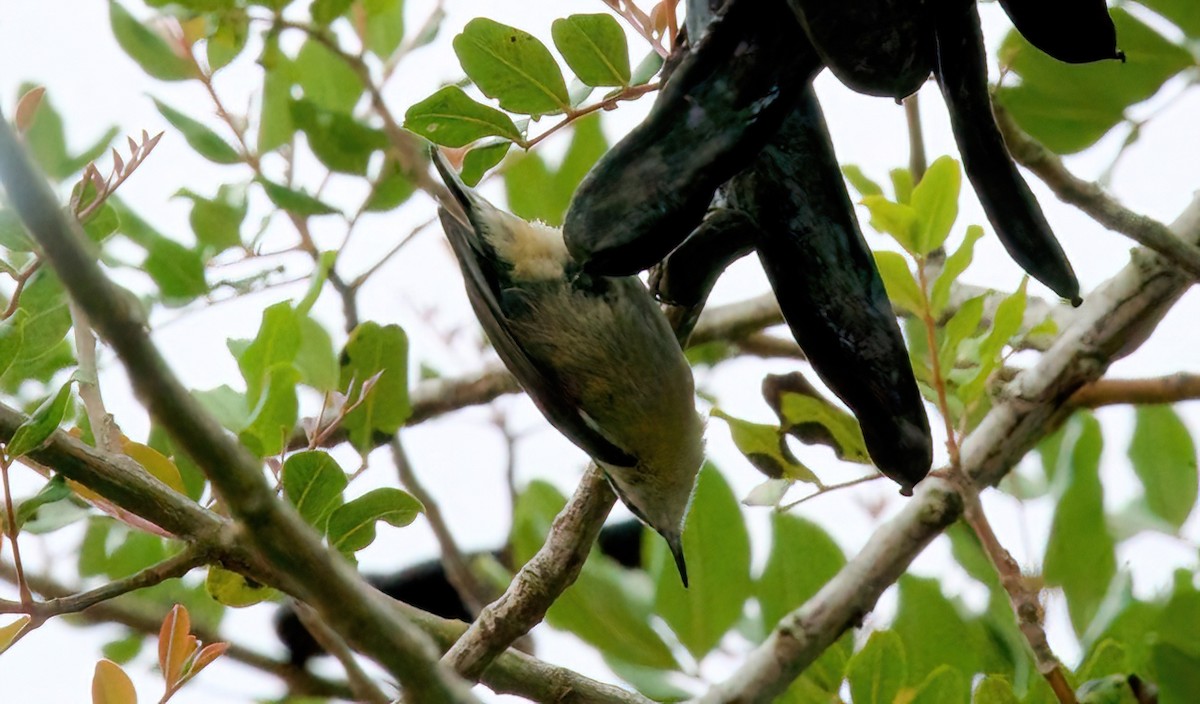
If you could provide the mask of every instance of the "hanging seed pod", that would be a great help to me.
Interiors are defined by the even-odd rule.
[[[859,93],[901,99],[917,91],[929,77],[935,61],[934,39],[925,0],[856,0],[852,2],[831,2],[827,0],[788,0],[790,5],[822,60],[843,84]]]
[[[992,114],[987,74],[987,63],[979,17],[974,0],[939,0],[936,25],[938,60],[936,74],[950,114],[953,132],[961,154],[965,170],[998,237],[1013,259],[1028,273],[1074,305],[1080,304],[1079,285],[1073,270],[1034,196],[1011,159]]]
[[[1113,59],[1125,60],[1124,54],[1118,49],[1116,31],[1105,0],[1060,0],[1052,4],[1039,0],[1000,0],[1001,5],[1021,35],[1034,46],[1054,58],[1067,63],[1085,63]]]
[[[798,92],[821,67],[784,0],[733,0],[672,74],[647,118],[599,160],[577,190],[565,219],[564,234],[570,252],[588,273],[614,276],[634,274],[659,262],[700,224],[718,187],[744,168],[777,129]]]
[[[818,375],[858,418],[871,459],[884,474],[900,484],[905,495],[930,471],[932,447],[928,420],[898,325],[873,259],[854,216],[820,107],[810,87],[806,89],[774,139],[762,150],[752,167],[734,179],[726,189],[732,206],[744,211],[759,225],[758,253],[789,327]]]

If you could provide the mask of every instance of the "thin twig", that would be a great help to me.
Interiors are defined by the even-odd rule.
[[[398,434],[393,436],[389,443],[402,485],[424,505],[424,514],[439,544],[448,581],[463,600],[471,615],[477,615],[496,595],[487,588],[476,577],[454,539],[436,501],[417,478]]]
[[[836,484],[826,485],[821,485],[816,491],[788,504],[780,506],[777,510],[781,512],[786,512],[800,505],[826,494],[881,479],[884,475],[876,473]]]
[[[1083,387],[1071,397],[1069,403],[1074,406],[1088,408],[1097,408],[1110,405],[1136,404],[1140,405],[1157,404],[1167,404],[1200,399],[1200,375],[1184,373],[1169,376],[1138,379],[1102,379]]]
[[[107,412],[99,384],[96,353],[96,340],[86,315],[72,300],[67,303],[71,314],[79,370],[78,393],[84,404],[85,411],[98,447],[105,451],[115,453],[121,451],[121,432],[112,415]]]
[[[909,170],[914,183],[919,183],[923,177],[927,168],[927,158],[919,102],[919,93],[914,93],[903,100],[909,141]]]
[[[320,617],[313,609],[303,602],[292,600],[291,604],[293,609],[303,626],[323,648],[337,659],[345,671],[351,689],[359,701],[369,702],[373,704],[390,704],[393,700],[383,692],[358,663],[353,653],[346,644]]]
[[[937,342],[937,326],[932,314],[925,258],[918,258],[917,265],[918,280],[922,298],[921,318],[925,328],[931,366],[931,375],[947,437],[946,444],[950,459],[950,480],[958,485],[964,508],[964,517],[979,539],[1011,601],[1020,629],[1032,649],[1038,670],[1049,682],[1061,704],[1077,704],[1070,688],[1064,693],[1059,685],[1065,681],[1061,662],[1050,648],[1042,623],[1042,611],[1036,590],[1031,590],[1021,574],[1019,565],[995,535],[979,500],[979,490],[963,472],[958,436],[953,424]]]
[[[25,608],[32,604],[32,594],[25,579],[18,538],[19,528],[16,518],[9,478],[11,463],[5,447],[5,452],[0,452],[0,478],[3,484],[5,519],[5,532],[12,548],[14,564],[21,603]],[[25,628],[22,633],[29,629]]]

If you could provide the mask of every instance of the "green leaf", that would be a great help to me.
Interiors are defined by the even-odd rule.
[[[143,268],[159,288],[164,300],[171,301],[188,302],[208,292],[208,286],[205,277],[204,263],[198,252],[164,237],[154,240],[147,251],[147,256],[143,263]]]
[[[57,180],[65,178],[72,172],[67,170],[67,163],[70,158],[67,152],[66,139],[62,117],[54,107],[49,95],[44,92],[31,122],[22,135],[25,144],[33,158],[50,177]],[[40,87],[32,83],[22,83],[18,89],[18,96],[23,96],[30,91]],[[0,237],[0,245],[6,246],[4,239]]]
[[[889,298],[894,304],[914,314],[919,314],[924,308],[924,300],[919,286],[904,256],[896,252],[884,251],[873,251],[876,266],[883,281]]]
[[[514,509],[510,539],[513,553],[513,567],[522,566],[535,555],[544,542],[555,516],[562,510],[566,503],[566,498],[553,485],[541,480],[535,480],[530,482],[520,494]]]
[[[476,186],[488,170],[500,163],[509,151],[512,145],[511,141],[498,139],[490,141],[472,149],[464,157],[460,177],[468,186]]]
[[[153,99],[158,110],[169,123],[179,131],[192,149],[202,156],[218,164],[234,164],[241,163],[242,159],[237,150],[202,123],[176,110],[157,99]]]
[[[303,92],[303,97],[320,107],[330,111],[351,114],[365,88],[358,74],[340,57],[313,37],[303,44],[292,63],[292,75]]]
[[[970,225],[967,230],[964,240],[956,250],[947,258],[942,270],[931,289],[930,298],[933,315],[937,317],[942,313],[949,301],[952,285],[972,262],[974,245],[984,234],[983,228],[976,225]]]
[[[215,30],[206,39],[206,52],[209,66],[213,73],[227,65],[237,57],[245,47],[249,33],[249,17],[245,11],[240,9],[235,9],[222,12],[219,16]]]
[[[1128,653],[1125,647],[1115,640],[1111,639],[1105,639],[1097,645],[1094,651],[1083,666],[1077,671],[1076,681],[1087,681],[1110,675],[1123,673],[1129,670],[1129,660]]]
[[[331,511],[343,504],[342,493],[349,483],[345,473],[338,464],[327,452],[309,451],[290,455],[284,464],[282,471],[282,483],[284,494],[307,523],[324,533],[325,523]]]
[[[670,681],[671,672],[659,669],[643,667],[629,663],[615,656],[605,654],[604,659],[606,665],[620,678],[631,685],[644,696],[656,702],[681,702],[691,698],[691,693]]]
[[[1088,413],[1078,413],[1069,420],[1064,432],[1056,479],[1064,488],[1057,503],[1044,559],[1044,575],[1048,585],[1063,587],[1071,620],[1077,634],[1084,633],[1105,596],[1116,570],[1115,545],[1106,523],[1103,502],[1103,489],[1099,476],[1102,441],[1100,426]]]
[[[235,352],[239,368],[246,383],[246,402],[251,406],[257,405],[267,382],[269,368],[281,364],[289,364],[295,359],[300,342],[301,333],[298,317],[289,302],[282,302],[270,306],[263,311],[259,329],[253,341],[239,352]]]
[[[762,385],[764,398],[780,420],[780,430],[795,437],[805,444],[821,444],[832,448],[839,459],[860,464],[872,464],[866,449],[861,429],[855,417],[827,401],[799,372],[783,375],[767,375]]]
[[[300,343],[293,363],[301,373],[301,382],[323,392],[336,390],[339,382],[339,365],[331,336],[319,323],[309,316],[302,315],[298,317],[300,332]]]
[[[969,690],[970,681],[965,681],[960,671],[948,665],[942,665],[931,672],[918,688],[909,704],[953,704],[957,702],[966,702]]]
[[[956,391],[956,396],[965,404],[973,403],[982,397],[991,374],[1002,365],[1002,353],[1004,348],[1012,342],[1020,330],[1027,303],[1026,291],[1028,282],[1027,276],[1017,291],[1003,300],[997,307],[989,333],[980,343],[976,354],[980,365],[978,371]]]
[[[510,117],[501,111],[473,100],[458,86],[446,86],[424,100],[412,105],[405,114],[405,128],[439,145],[450,147],[461,147],[481,138],[491,136],[501,137],[518,143],[522,141],[522,136]]]
[[[392,210],[407,201],[416,190],[416,185],[400,164],[395,159],[385,159],[380,173],[376,180],[372,192],[363,207],[368,212],[384,212]]]
[[[351,8],[352,0],[312,0],[309,11],[314,23],[324,26],[328,25],[338,18],[345,14]]]
[[[757,594],[764,622],[769,627],[773,627],[788,613],[801,605],[810,598],[845,565],[846,559],[843,551],[822,527],[807,519],[784,513],[773,513],[771,517],[773,541],[766,565],[756,586]]]
[[[981,681],[974,694],[971,704],[1020,704],[1012,685],[1008,679],[997,675],[988,675]]]
[[[943,156],[933,162],[912,192],[911,203],[917,215],[917,229],[914,241],[917,253],[924,255],[942,246],[949,235],[958,214],[958,202],[961,186],[961,173],[958,162],[949,156]]]
[[[205,590],[214,600],[223,605],[237,608],[250,606],[271,599],[276,593],[274,589],[249,580],[245,576],[212,564],[208,569],[205,585]]]
[[[963,682],[959,672],[977,672],[981,670],[987,654],[994,649],[977,621],[968,621],[963,615],[961,606],[945,597],[937,580],[906,575],[899,579],[899,605],[893,628],[904,644],[906,649],[910,684],[923,683],[919,691],[924,691],[934,679],[947,677],[942,670],[947,667],[953,671],[957,685],[952,696],[941,699],[927,699],[928,702],[958,702],[967,700],[969,682]],[[940,689],[948,684],[943,682],[936,686]]]
[[[943,338],[939,354],[939,361],[943,369],[953,369],[958,356],[959,346],[967,339],[975,334],[981,322],[986,294],[966,300],[946,323],[943,329]]]
[[[872,633],[865,646],[848,661],[847,672],[852,700],[856,704],[892,704],[907,681],[907,669],[904,647],[898,636],[890,631],[879,631]]]
[[[752,591],[749,536],[735,495],[718,470],[707,464],[701,469],[683,535],[683,546],[689,574],[689,588],[684,588],[662,541],[654,540],[652,562],[659,567],[650,571],[656,575],[655,610],[666,622],[693,656],[700,659],[714,648],[725,634],[742,616],[745,603]]]
[[[31,518],[36,517],[40,509],[45,506],[68,498],[72,493],[66,482],[65,477],[57,474],[49,481],[32,497],[21,502],[18,506],[16,512],[16,524],[19,531]]]
[[[855,165],[844,165],[841,170],[846,180],[858,191],[859,195],[863,197],[870,196],[882,196],[883,192],[882,187],[876,182],[865,175],[861,168]]]
[[[776,426],[754,423],[731,416],[715,408],[711,415],[727,422],[735,445],[756,469],[771,479],[788,478],[820,485],[820,481],[812,471],[796,459],[788,447],[782,430]]]
[[[1020,127],[1055,152],[1065,154],[1077,152],[1093,145],[1111,129],[1124,120],[1126,109],[1153,96],[1168,79],[1185,69],[1196,65],[1196,60],[1188,50],[1172,43],[1123,9],[1114,7],[1111,12],[1120,46],[1127,56],[1127,62],[1104,61],[1083,65],[1066,64],[1055,60],[1034,48],[1015,31],[1007,36],[999,51],[999,61],[1020,77],[1020,84],[1004,86],[997,91],[997,100],[1009,112]]]
[[[404,19],[404,0],[360,0],[365,14],[364,23],[366,29],[365,44],[368,49],[383,61],[391,57],[403,40],[405,28]]]
[[[1141,481],[1145,492],[1144,501],[1148,509],[1178,530],[1185,522],[1192,511],[1197,499],[1198,485],[1196,450],[1188,429],[1173,409],[1165,405],[1136,406],[1136,424],[1128,454],[1135,472]]]
[[[297,128],[305,132],[309,146],[320,161],[332,171],[360,175],[366,175],[368,164],[373,154],[386,148],[389,140],[382,131],[368,127],[346,114],[323,109],[311,101],[298,100],[291,103],[292,121]]]
[[[1190,0],[1135,0],[1140,4],[1152,10],[1170,21],[1182,30],[1188,37],[1193,39],[1200,38],[1200,14],[1197,10],[1197,6]]]
[[[340,214],[339,210],[306,193],[274,183],[264,178],[259,178],[255,181],[261,185],[269,199],[278,207],[293,214],[304,217],[334,214]]]
[[[4,455],[10,461],[41,448],[46,443],[62,421],[70,400],[72,382],[68,381],[60,387],[58,391],[44,400],[30,416],[16,429],[5,447]]]
[[[375,432],[394,434],[412,413],[408,390],[408,339],[403,329],[396,325],[381,326],[373,322],[367,322],[356,328],[349,338],[342,356],[341,385],[352,399],[357,397],[365,381],[377,375],[378,379],[364,400],[344,418],[343,425],[347,430],[352,444],[364,453],[373,447],[372,438]],[[348,388],[353,380],[354,388]]]
[[[15,211],[8,208],[0,208],[0,246],[12,252],[34,252],[34,245],[27,232],[22,221]]]
[[[1186,650],[1193,656],[1200,657],[1200,644],[1197,643],[1195,635],[1200,627],[1200,593],[1194,586],[1195,576],[1191,570],[1181,568],[1176,571],[1174,577],[1174,588],[1170,598],[1163,609],[1157,625],[1157,633],[1159,640]]]
[[[575,583],[556,600],[547,613],[547,622],[556,628],[571,632],[601,651],[607,659],[618,658],[629,668],[642,672],[647,669],[659,674],[665,669],[677,669],[677,664],[669,648],[651,627],[651,597],[646,575],[623,570],[593,549]],[[511,541],[515,566],[523,564],[542,546],[556,515],[565,507],[566,498],[547,482],[533,481],[522,491],[514,508]]]
[[[384,521],[396,527],[403,527],[411,524],[424,509],[420,501],[400,489],[386,487],[373,490],[334,509],[328,517],[327,532],[331,546],[345,554],[351,554],[370,545],[376,537],[376,522]]]
[[[889,171],[889,176],[892,183],[895,198],[895,202],[910,206],[914,189],[913,176],[909,169],[905,168],[896,168]]]
[[[27,317],[26,312],[19,309],[6,320],[0,320],[0,377],[3,377],[5,373],[17,358],[22,346],[24,330],[24,322]]]
[[[14,370],[16,362],[31,361],[50,354],[65,337],[71,328],[71,319],[65,292],[58,278],[51,270],[44,267],[30,279],[22,293],[18,310],[23,311],[24,319],[20,325],[22,330],[22,342],[19,354],[14,361]]]
[[[82,223],[85,232],[90,240],[98,244],[102,243],[119,229],[119,217],[115,208],[110,203],[105,203],[89,215]]]
[[[678,665],[668,646],[650,625],[652,610],[644,574],[633,575],[607,560],[589,557],[576,582],[557,599],[547,612],[546,621],[554,627],[574,634],[606,655],[622,658],[633,666],[658,670],[675,670]]]
[[[1159,688],[1159,700],[1165,704],[1193,701],[1200,688],[1200,655],[1181,648],[1172,643],[1157,643],[1152,648],[1152,662],[1158,675],[1157,684]]]
[[[249,413],[245,396],[227,385],[222,385],[212,389],[194,391],[190,392],[201,404],[211,414],[228,430],[238,433],[248,425]]]
[[[189,223],[198,243],[208,248],[210,256],[241,245],[240,229],[247,213],[246,189],[240,185],[224,184],[219,187],[215,198],[209,199],[183,188],[178,195],[192,200],[192,207],[189,217]]]
[[[145,635],[135,632],[130,632],[126,637],[108,642],[102,647],[101,652],[104,657],[119,664],[126,664],[132,661],[141,651],[146,639]]]
[[[257,403],[250,412],[246,426],[239,434],[239,438],[249,449],[260,457],[276,455],[282,451],[296,423],[298,415],[298,402],[296,386],[301,373],[290,363],[281,363],[267,368],[267,384]]]
[[[664,58],[655,51],[651,50],[644,57],[633,69],[631,80],[631,84],[637,86],[648,84],[659,72],[664,64]]]
[[[879,232],[888,234],[907,252],[918,252],[917,240],[918,217],[914,208],[908,205],[891,201],[882,196],[865,196],[862,200],[862,204],[867,207],[871,215],[870,226]]]
[[[486,18],[475,18],[466,25],[462,33],[453,38],[453,47],[464,70],[486,96],[497,99],[503,109],[520,114],[537,115],[566,111],[571,107],[564,79],[556,62],[544,44],[531,34]]]
[[[555,45],[579,80],[590,86],[622,87],[629,84],[631,77],[627,38],[624,31],[615,18],[608,14],[577,14],[555,20],[552,25],[552,35]]]
[[[197,71],[195,66],[175,52],[165,39],[131,15],[120,3],[110,0],[109,11],[113,34],[121,48],[151,77],[166,81],[179,81],[197,77]]]
[[[269,34],[266,39],[264,49],[259,61],[264,70],[261,104],[258,123],[257,149],[259,154],[266,154],[291,141],[295,128],[291,120],[290,108],[293,79],[292,65],[291,61],[278,46],[278,38],[276,34]]]

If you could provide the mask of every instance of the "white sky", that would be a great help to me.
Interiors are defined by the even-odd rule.
[[[187,240],[187,203],[170,197],[181,186],[211,196],[219,183],[249,177],[245,168],[215,166],[193,154],[153,108],[150,94],[212,125],[211,110],[200,84],[166,84],[147,79],[117,47],[108,28],[107,2],[2,0],[0,12],[0,103],[10,114],[19,82],[41,83],[67,122],[69,145],[78,150],[113,124],[131,132],[169,130],[154,154],[121,191],[123,197],[162,231]],[[490,548],[503,540],[509,520],[503,497],[504,446],[487,409],[472,409],[413,428],[404,435],[419,475],[445,508],[452,527],[465,549]],[[441,335],[462,326],[476,335],[455,268],[436,229],[429,230],[362,293],[364,318],[404,324],[412,339],[414,359],[430,362],[447,374],[469,373],[480,364],[469,343],[442,344]],[[1112,189],[1127,206],[1169,223],[1200,185],[1200,140],[1194,139],[1200,91],[1194,91],[1151,122],[1116,171]],[[7,701],[72,702],[85,700],[99,646],[114,635],[114,629],[79,629],[52,622],[0,657],[0,675]],[[451,0],[440,41],[412,56],[389,86],[387,97],[395,115],[460,73],[448,41],[473,16],[485,15],[549,39],[550,21],[563,14],[604,11],[599,0],[527,0],[521,3]],[[255,334],[260,309],[273,302],[303,296],[303,285],[278,289],[185,318],[156,332],[155,338],[185,382],[198,388],[241,383],[224,341]],[[888,169],[907,164],[907,141],[902,110],[889,101],[854,95],[825,73],[816,82],[841,162],[859,164],[869,175],[885,181]],[[1061,204],[1034,178],[1030,179],[1087,292],[1121,267],[1132,244]],[[1129,377],[1200,371],[1195,321],[1200,313],[1200,297],[1187,294],[1141,351],[1114,366],[1113,374]],[[569,492],[585,457],[547,427],[526,399],[510,398],[497,403],[519,429],[535,429],[518,447],[521,479],[545,477]],[[804,504],[802,514],[825,524],[849,552],[860,547],[876,524],[864,507],[884,501],[887,517],[901,505],[893,487],[879,482]],[[772,416],[757,393],[763,373],[791,371],[792,363],[742,360],[697,373],[698,384],[734,415],[769,422]],[[1118,561],[1134,572],[1136,591],[1147,596],[1167,584],[1173,567],[1196,564],[1196,552],[1168,539],[1149,536],[1124,544]],[[281,694],[273,683],[236,664],[216,665],[172,700],[183,704],[244,701]],[[431,206],[414,206],[365,222],[339,265],[352,276],[433,212]],[[1121,506],[1139,491],[1124,455],[1130,431],[1130,410],[1114,409],[1099,413],[1105,427],[1104,477],[1109,505]],[[374,571],[392,570],[436,554],[436,545],[421,523],[404,530],[381,527],[381,541],[363,554],[363,566]],[[1010,500],[992,496],[988,504],[999,531],[1019,559],[1034,565],[1042,548],[1024,546],[1018,523],[1039,540],[1048,529],[1051,506],[1036,501],[1021,515]],[[1022,275],[991,235],[979,243],[967,280],[1012,291]],[[722,422],[712,421],[708,435],[710,453],[741,496],[761,479],[732,447]],[[128,435],[143,436],[147,425],[110,356],[102,388]],[[598,677],[609,677],[599,659],[560,635],[540,629],[541,656]],[[269,628],[269,608],[227,614],[225,634],[239,642],[278,652]],[[956,152],[937,88],[925,88],[922,101],[929,157]],[[242,109],[258,82],[250,53],[218,75],[217,87],[232,109]],[[767,290],[756,261],[735,265],[713,294],[716,303],[742,299]],[[960,591],[965,581],[940,540],[913,567],[919,573],[940,576],[949,591]],[[1087,153],[1067,161],[1076,172],[1091,179],[1103,171],[1125,135],[1115,133]],[[1061,599],[1051,599],[1051,642],[1068,661],[1076,655]],[[648,99],[606,115],[605,127],[615,141],[648,110]],[[162,691],[146,654],[127,669],[135,675],[142,701],[154,701]],[[982,5],[988,41],[997,43],[1009,26],[996,4]],[[379,455],[361,488],[394,483],[389,457]],[[953,243],[969,223],[986,223],[972,194],[965,196]],[[325,294],[316,309],[337,336],[342,325],[334,295]],[[72,563],[67,551],[78,534],[65,530],[65,537],[44,543],[58,564]],[[825,454],[805,454],[828,481],[847,476]],[[759,561],[765,549],[765,510],[749,513]],[[409,27],[419,25],[433,4],[428,0],[408,2]],[[1200,404],[1181,405],[1192,430],[1200,428]],[[870,623],[883,622],[893,600],[887,596]],[[332,226],[317,235],[331,247],[340,233]],[[31,493],[38,484],[26,476],[17,494]],[[551,139],[544,151],[553,158],[562,146]],[[707,674],[719,677],[727,664],[717,662]],[[340,454],[346,466],[355,466],[353,454]],[[1197,520],[1193,517],[1187,534],[1197,537]],[[965,596],[978,606],[981,594],[970,591]],[[645,46],[630,36],[636,56]],[[1034,282],[1031,293],[1049,295]],[[335,181],[329,192],[346,194]],[[271,233],[285,243],[286,230]],[[1152,105],[1134,110],[1148,115]]]

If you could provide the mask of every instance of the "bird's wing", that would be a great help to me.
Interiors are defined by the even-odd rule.
[[[438,208],[443,227],[461,266],[468,295],[476,315],[498,354],[551,424],[594,459],[616,466],[634,466],[637,460],[606,438],[579,407],[579,400],[571,396],[553,369],[531,357],[514,335],[501,303],[501,286],[493,267],[482,264],[481,259],[490,255],[479,248],[485,246],[471,224],[462,222],[444,208]]]

